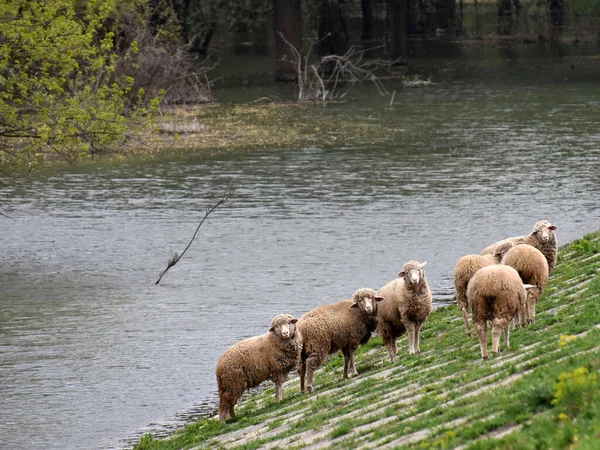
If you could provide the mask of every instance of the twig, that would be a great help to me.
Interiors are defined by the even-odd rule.
[[[396,91],[394,89],[389,106],[391,108],[393,104],[395,96]]]
[[[219,201],[213,205],[208,207],[204,216],[197,227],[190,241],[186,247],[179,256],[176,252],[172,259],[168,263],[167,267],[161,273],[158,280],[154,284],[159,284],[161,280],[168,270],[179,262],[183,256],[190,247],[197,235],[200,228],[210,214],[220,206],[225,204],[232,198],[233,194],[233,189],[228,185],[223,195]]]

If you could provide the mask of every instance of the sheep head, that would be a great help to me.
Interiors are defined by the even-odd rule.
[[[405,283],[408,285],[416,286],[425,280],[425,275],[422,269],[426,264],[427,262],[420,263],[420,262],[412,260],[404,264],[401,271],[399,272],[398,276],[404,279]]]
[[[494,258],[499,262],[501,262],[501,261],[504,256],[514,245],[512,242],[506,242],[498,246],[494,254]]]
[[[554,232],[557,228],[557,226],[553,225],[549,222],[545,220],[539,220],[534,226],[534,228],[531,234],[533,236],[537,239],[542,242],[546,242],[554,240],[555,236],[554,237]]]
[[[358,290],[354,293],[352,298],[353,302],[350,308],[358,308],[365,313],[369,315],[374,315],[377,310],[377,302],[383,301],[384,298],[376,295],[375,291],[367,288],[363,288]]]
[[[296,324],[298,320],[294,318],[288,314],[280,314],[273,318],[269,331],[274,333],[278,337],[281,339],[290,339],[294,337],[296,330]]]

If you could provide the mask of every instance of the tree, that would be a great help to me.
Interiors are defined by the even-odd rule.
[[[390,0],[391,16],[391,32],[390,55],[395,58],[399,58],[405,62],[407,58],[407,16],[408,12],[407,5],[407,0]]]
[[[133,78],[115,74],[118,57],[114,47],[115,31],[109,24],[116,10],[112,0],[80,2],[68,0],[57,0],[49,2],[6,0],[0,4],[0,110],[0,163],[17,166],[26,165],[31,166],[34,162],[34,152],[53,152],[71,161],[83,153],[101,151],[122,142],[127,128],[125,112],[130,117],[144,116],[159,104],[156,98],[145,105],[140,99],[145,94],[143,89],[132,92]],[[139,50],[135,42],[127,52],[133,54]]]
[[[275,48],[276,66],[276,72],[275,76],[277,81],[295,81],[297,78],[297,73],[292,60],[295,55],[289,53],[290,45],[294,48],[298,49],[302,49],[301,20],[301,9],[300,0],[274,0],[274,9]],[[287,41],[291,45],[286,44]]]

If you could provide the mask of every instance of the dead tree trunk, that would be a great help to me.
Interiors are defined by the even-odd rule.
[[[391,32],[390,55],[395,58],[399,58],[405,63],[407,59],[407,16],[408,11],[407,6],[407,0],[390,0],[391,18]]]
[[[289,53],[289,48],[281,36],[282,35],[297,49],[302,49],[301,24],[301,15],[300,0],[274,0],[274,27],[275,35],[276,81],[297,81],[297,74],[293,60],[293,55]]]

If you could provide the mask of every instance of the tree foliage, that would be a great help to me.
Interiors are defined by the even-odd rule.
[[[5,0],[0,5],[0,164],[15,166],[30,166],[36,162],[35,153],[53,153],[71,160],[85,153],[106,151],[124,142],[129,120],[146,116],[158,107],[158,95],[148,96],[144,87],[137,85],[131,75],[120,69],[129,60],[134,60],[141,49],[137,40],[131,40],[125,49],[118,51],[122,26],[116,0],[87,1],[55,0],[47,2],[33,1]],[[121,8],[128,2],[119,2]]]

